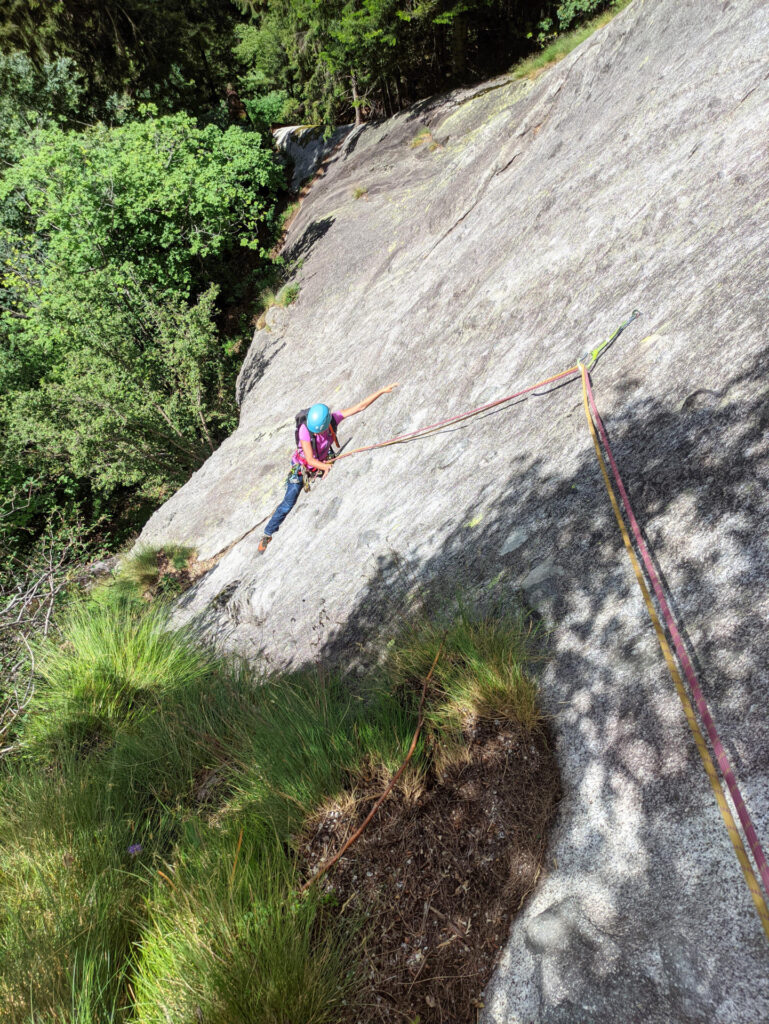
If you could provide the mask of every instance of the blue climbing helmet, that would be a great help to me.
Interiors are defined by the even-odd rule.
[[[306,425],[309,431],[313,434],[317,434],[322,433],[327,430],[331,422],[331,411],[327,405],[320,403],[316,403],[309,408],[306,418]]]

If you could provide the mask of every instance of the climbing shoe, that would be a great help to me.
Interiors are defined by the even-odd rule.
[[[258,546],[258,553],[264,553],[268,545],[272,541],[272,536],[264,534],[262,537]]]

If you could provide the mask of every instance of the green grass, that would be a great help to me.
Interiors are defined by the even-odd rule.
[[[300,287],[299,283],[292,283],[287,285],[279,292],[277,299],[278,304],[286,307],[292,304],[299,295]]]
[[[157,902],[137,960],[135,980],[136,1020],[148,1024],[195,1020],[196,1006],[202,1010],[204,1019],[230,1024],[277,1024],[284,1021],[332,1023],[356,978],[356,970],[348,931],[334,920],[333,911],[315,891],[300,899],[296,895],[298,885],[292,860],[276,839],[245,830],[240,850],[235,828],[200,847],[176,873],[177,888]]]
[[[196,646],[192,634],[169,630],[163,604],[149,604],[115,586],[103,588],[71,610],[63,626],[63,643],[46,642],[38,652],[41,686],[20,738],[21,753],[0,767],[0,1019],[17,1024],[35,1021],[164,1024],[202,1019],[211,1024],[333,1024],[344,1001],[353,997],[359,969],[352,925],[315,890],[299,899],[294,850],[299,833],[320,807],[343,797],[361,776],[388,775],[402,762],[413,734],[421,682],[439,645],[443,644],[428,704],[428,727],[415,754],[415,772],[460,744],[459,726],[465,715],[516,715],[532,727],[538,722],[533,686],[524,671],[532,647],[522,622],[459,618],[448,627],[424,620],[393,641],[379,671],[355,697],[337,676],[314,671],[263,677],[244,665],[225,661]]]
[[[387,678],[397,690],[413,690],[426,675],[440,651],[433,673],[433,684],[425,707],[426,737],[439,752],[443,764],[463,753],[462,726],[469,719],[509,719],[520,722],[527,730],[535,730],[543,720],[537,702],[537,688],[528,668],[537,658],[536,633],[521,615],[504,618],[476,618],[461,614],[447,625],[431,620],[419,621],[401,635],[392,647],[386,665]]]
[[[93,600],[73,605],[63,623],[64,645],[44,645],[38,660],[39,682],[34,712],[28,716],[22,728],[21,739],[28,748],[52,754],[58,749],[73,750],[111,741],[116,733],[155,713],[165,694],[211,676],[212,662],[204,650],[165,630],[166,611],[162,605],[144,609],[142,602],[125,596],[119,589],[111,593],[101,590]]]
[[[259,296],[258,305],[261,311],[261,320],[268,310],[275,306],[287,307],[293,303],[299,295],[300,287],[299,283],[292,283],[284,286],[278,290],[271,288],[264,289]]]
[[[518,78],[531,77],[561,60],[591,35],[610,21],[622,10],[630,4],[631,0],[615,0],[607,10],[580,26],[557,37],[540,52],[518,62],[511,70],[514,77]]]
[[[422,129],[409,144],[409,148],[417,148],[429,141],[432,142],[432,135],[430,129]]]
[[[298,211],[301,205],[298,200],[288,204],[280,214],[279,219],[279,230],[281,233],[285,230],[288,223]]]
[[[352,194],[354,199],[356,200],[365,196],[368,192],[368,187],[356,186],[353,190]]]
[[[118,585],[124,586],[129,590],[136,590],[140,595],[157,587],[161,571],[161,554],[167,557],[175,569],[182,570],[196,553],[192,547],[175,544],[167,544],[161,548],[146,545],[139,548],[132,554],[123,560],[117,573]]]

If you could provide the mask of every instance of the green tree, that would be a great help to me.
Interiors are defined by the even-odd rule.
[[[186,109],[197,114],[216,106],[224,96],[225,83],[234,73],[232,48],[238,11],[228,0],[110,0],[57,0],[43,3],[32,0],[6,0],[0,13],[0,51],[24,51],[38,67],[59,57],[71,57],[84,72],[90,101],[103,111],[110,95],[126,93],[141,100],[154,101],[162,111]]]
[[[170,486],[182,483],[198,468],[236,423],[228,364],[213,320],[216,288],[212,285],[193,306],[176,296],[163,295],[142,285],[127,271],[121,279],[114,270],[91,275],[71,301],[70,312],[78,328],[77,344],[64,349],[51,363],[34,388],[17,393],[6,425],[11,444],[31,446],[38,466],[52,479],[63,469],[73,477],[88,480],[95,491],[109,494],[117,487],[138,487],[145,496],[160,500]]]
[[[28,56],[20,51],[9,54],[0,54],[0,168],[16,161],[28,146],[30,133],[39,128],[72,122],[80,106],[85,89],[79,69],[70,58],[61,58],[44,62],[38,69]]]
[[[248,22],[238,27],[235,57],[244,67],[244,96],[252,87],[284,90],[297,106],[284,108],[307,120],[337,123],[359,117],[362,111],[373,117],[389,116],[415,100],[456,85],[501,73],[557,33],[611,5],[612,0],[237,0]]]
[[[127,486],[158,500],[166,487],[183,482],[232,428],[235,414],[233,394],[234,358],[226,352],[215,325],[217,291],[232,300],[237,267],[245,254],[264,263],[275,226],[275,196],[284,184],[284,173],[258,133],[237,128],[199,127],[191,117],[179,113],[113,128],[97,125],[78,133],[51,128],[38,131],[32,145],[0,181],[0,369],[1,484],[47,495],[48,508],[61,493],[106,495]]]

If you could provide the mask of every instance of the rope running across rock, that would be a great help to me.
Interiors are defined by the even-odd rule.
[[[729,835],[766,935],[769,940],[769,908],[749,860],[741,837],[728,805],[712,759],[697,721],[663,627],[652,602],[648,587],[631,542],[606,469],[591,412],[595,418],[629,522],[675,650],[716,757],[716,761],[725,781],[757,865],[765,890],[769,895],[769,868],[767,860],[689,658],[687,654],[624,487],[593,397],[588,370],[593,367],[601,355],[641,313],[635,309],[629,318],[621,324],[610,338],[581,357],[574,366],[506,396],[456,415],[391,438],[342,453],[333,462],[362,453],[436,434],[445,428],[501,406],[552,383],[581,376],[586,411],[595,449],[626,549],[650,614],[654,628],[705,769],[712,786]],[[393,779],[382,799],[392,787]]]

